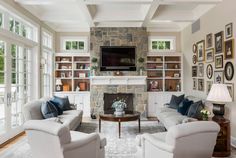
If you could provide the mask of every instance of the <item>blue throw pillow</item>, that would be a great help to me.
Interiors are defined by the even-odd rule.
[[[41,112],[44,118],[47,119],[53,117],[57,117],[58,116],[58,112],[54,104],[53,104],[48,101],[43,103],[42,102],[41,108]]]
[[[188,111],[188,112],[187,116],[190,117],[198,119],[201,119],[202,117],[201,112],[200,112],[203,108],[204,110],[204,106],[202,102],[203,101],[199,101],[194,103],[190,106],[190,107]]]
[[[68,110],[72,110],[71,106],[70,108],[70,103],[68,99],[68,96],[67,96],[63,98],[55,96],[51,99],[51,102],[58,106],[59,107],[64,111]]]
[[[59,105],[54,103],[53,101],[49,100],[49,102],[55,106],[58,112],[58,115],[62,115],[63,114],[63,110]]]
[[[169,106],[169,108],[178,109],[179,104],[184,100],[184,94],[179,96],[172,95],[171,100]]]
[[[191,105],[192,103],[193,105],[193,101],[191,100],[185,99],[179,104],[178,111],[178,112],[182,114],[183,115],[187,115],[189,108]]]

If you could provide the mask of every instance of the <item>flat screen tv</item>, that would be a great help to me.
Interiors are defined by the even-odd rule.
[[[100,70],[103,71],[136,71],[136,47],[134,46],[101,46],[101,61]]]

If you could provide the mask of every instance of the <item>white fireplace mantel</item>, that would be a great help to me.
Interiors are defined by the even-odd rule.
[[[91,76],[90,79],[90,84],[93,85],[146,85],[146,80],[147,76]]]

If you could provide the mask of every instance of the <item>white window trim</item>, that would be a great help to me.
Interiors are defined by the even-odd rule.
[[[176,52],[176,37],[174,36],[149,36],[148,42],[149,52]],[[155,40],[159,40],[158,39],[163,40],[167,39],[165,40],[173,40],[173,49],[171,50],[153,50],[152,47],[152,41]]]
[[[88,51],[88,37],[86,36],[63,36],[65,37],[61,37],[60,43],[61,47],[62,48],[60,48],[62,52],[69,52],[71,53],[76,52],[74,53],[79,52],[87,53]],[[69,41],[74,41],[72,40],[80,41],[84,41],[84,50],[78,50],[80,49],[76,50],[67,50],[65,49],[66,47],[66,43],[64,42]]]
[[[53,33],[48,30],[44,28],[42,28],[41,33],[41,37],[42,47],[45,49],[52,51],[54,50],[54,45],[53,40],[54,42],[54,37]],[[43,43],[43,39],[44,33],[49,34],[47,35],[51,36],[51,47],[45,46]]]

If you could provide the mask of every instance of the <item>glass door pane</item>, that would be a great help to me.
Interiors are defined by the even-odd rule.
[[[5,63],[6,59],[5,52],[5,43],[2,41],[0,41],[0,134],[5,133],[6,131],[6,123],[5,106],[5,94],[6,90],[5,79]]]

